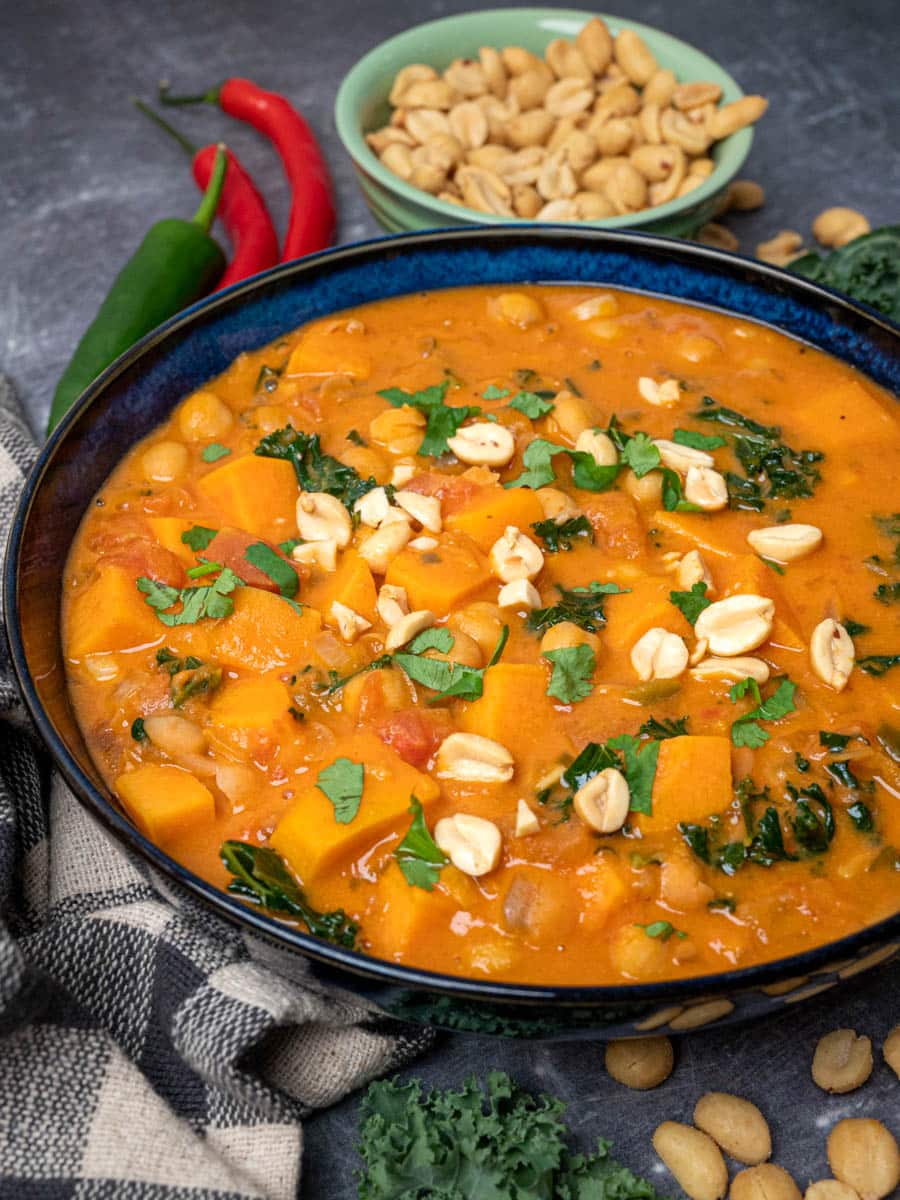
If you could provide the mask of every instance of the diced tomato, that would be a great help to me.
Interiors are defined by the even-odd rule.
[[[301,564],[295,563],[278,549],[262,539],[243,530],[231,527],[223,527],[202,552],[202,557],[210,562],[216,562],[232,569],[247,585],[275,593],[279,593],[279,586],[271,577],[248,561],[245,556],[247,550],[250,546],[262,543],[280,558],[293,567],[302,582],[308,575],[307,569]]]
[[[185,586],[186,578],[183,565],[172,552],[144,538],[137,538],[130,541],[120,549],[98,560],[98,565],[114,565],[120,567],[136,577],[145,576],[153,580],[174,587]]]
[[[480,492],[484,490],[482,485],[460,476],[446,475],[425,472],[415,476],[405,485],[405,489],[424,495],[437,497],[441,500],[443,515],[447,516],[465,507]]]
[[[378,724],[375,730],[380,739],[410,765],[419,768],[423,767],[434,753],[449,731],[449,727],[439,714],[426,714],[414,709],[393,713]]]
[[[632,559],[645,551],[645,538],[644,527],[634,501],[627,493],[616,490],[595,494],[580,494],[579,500],[594,529],[596,539],[602,551],[614,557]]]

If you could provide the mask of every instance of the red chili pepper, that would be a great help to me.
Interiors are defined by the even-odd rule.
[[[252,82],[241,78],[232,78],[206,93],[190,96],[170,96],[165,86],[160,86],[160,100],[169,105],[204,103],[217,104],[224,112],[251,125],[270,140],[279,154],[292,191],[290,218],[281,256],[286,261],[323,249],[331,244],[334,236],[336,219],[332,182],[321,150],[307,122],[283,96],[262,89]]]
[[[265,202],[249,174],[234,154],[228,149],[228,166],[223,193],[218,212],[232,245],[232,258],[218,285],[219,290],[276,264],[279,260],[277,235]],[[210,145],[199,149],[150,107],[135,99],[136,107],[159,126],[193,156],[192,172],[198,187],[205,191],[212,173],[217,147]]]

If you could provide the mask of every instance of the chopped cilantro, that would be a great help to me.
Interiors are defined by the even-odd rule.
[[[201,578],[211,574],[216,574],[222,570],[224,564],[219,562],[212,562],[201,559],[199,564],[187,570],[186,574],[191,579]]]
[[[591,681],[596,665],[595,651],[588,645],[579,645],[546,651],[543,656],[551,663],[553,668],[550,682],[546,694],[566,704],[576,703],[586,698],[592,691]]]
[[[665,467],[661,469],[662,479],[662,498],[665,511],[701,512],[699,506],[684,499],[682,484],[679,475],[674,470]]]
[[[206,446],[201,453],[202,460],[207,463],[213,463],[226,456],[232,454],[230,449],[217,442],[213,442]]]
[[[700,581],[693,584],[690,591],[670,591],[669,596],[670,602],[681,611],[688,622],[693,626],[702,612],[712,603],[706,596],[708,588],[706,582]]]
[[[695,431],[678,428],[673,433],[673,441],[677,444],[704,451],[710,451],[727,445],[727,439],[717,435],[709,436]]]
[[[359,447],[365,448],[369,445],[359,432],[355,429],[351,429],[346,435],[346,440]]]
[[[638,432],[629,439],[621,453],[622,459],[632,470],[637,478],[641,478],[653,470],[659,467],[661,462],[660,452],[646,433]]]
[[[181,534],[180,540],[196,553],[205,550],[217,535],[217,530],[199,525],[195,525]]]
[[[455,639],[450,630],[444,627],[437,628],[433,627],[425,630],[414,637],[407,647],[408,651],[413,654],[422,654],[429,649],[435,649],[442,653],[447,653],[454,647]]]
[[[554,606],[533,610],[529,615],[526,622],[527,627],[531,632],[542,633],[553,626],[568,620],[587,632],[597,632],[606,624],[604,602],[607,595],[620,594],[630,591],[614,583],[598,583],[594,581],[587,586],[568,589],[556,585],[562,599]]]
[[[404,838],[394,851],[394,856],[408,884],[430,892],[438,881],[441,870],[449,861],[433,840],[425,821],[422,805],[415,796],[411,796],[409,811],[412,815],[412,822]]]
[[[262,439],[254,453],[260,456],[288,461],[293,465],[301,490],[309,492],[326,492],[339,498],[352,513],[356,501],[378,485],[373,477],[363,480],[353,468],[322,452],[319,436],[298,432],[289,425]]]
[[[641,725],[638,731],[639,736],[661,740],[688,735],[688,716],[677,718],[670,718],[660,719],[652,716]]]
[[[509,395],[509,389],[505,388],[501,388],[491,384],[485,390],[482,394],[482,398],[486,400],[497,400],[502,399]]]
[[[678,930],[669,922],[665,920],[660,920],[647,924],[635,923],[635,928],[643,929],[644,933],[651,938],[666,942],[674,935],[680,938],[684,938],[688,935],[682,931]]]
[[[779,719],[795,711],[794,696],[796,685],[787,678],[781,678],[775,692],[766,699],[761,701],[759,687],[755,680],[747,678],[734,685],[729,691],[730,697],[734,703],[750,689],[758,703],[756,707],[733,723],[731,731],[732,742],[736,746],[747,746],[751,748],[758,748],[766,743],[771,736],[757,723],[762,720],[770,721]]]
[[[144,576],[138,577],[135,585],[145,596],[145,601],[155,612],[159,620],[167,626],[193,624],[204,618],[216,619],[228,616],[233,610],[234,603],[231,594],[241,581],[231,569],[226,567],[209,586],[200,586],[178,589],[159,583]],[[182,609],[176,613],[165,612],[180,602]]]
[[[353,821],[359,810],[364,784],[364,765],[340,756],[328,767],[318,773],[316,784],[331,802],[334,808],[335,822],[343,824],[348,824]]]
[[[558,524],[551,518],[531,524],[535,532],[541,538],[549,552],[570,551],[576,538],[584,537],[593,545],[594,539],[593,527],[586,515],[582,514]]]
[[[552,464],[553,458],[561,454],[568,455],[573,465],[573,482],[576,487],[591,491],[604,491],[613,486],[621,465],[600,466],[588,452],[572,450],[541,438],[536,438],[528,445],[523,456],[524,471],[519,477],[505,484],[505,488],[524,487],[536,489],[552,484],[557,479]]]
[[[377,393],[396,407],[408,406],[417,409],[427,416],[425,433],[418,454],[434,457],[440,457],[449,452],[448,438],[453,437],[468,418],[483,415],[480,406],[450,406],[445,403],[445,397],[451,381],[447,378],[439,384],[433,385],[414,393],[409,393],[397,388],[383,389]]]
[[[353,948],[360,927],[341,910],[323,913],[311,908],[301,889],[288,871],[279,855],[270,848],[234,840],[224,842],[220,849],[220,858],[233,877],[227,887],[227,891],[250,903],[276,913],[285,914],[301,920],[312,935],[345,947]]]
[[[286,598],[293,598],[299,589],[299,578],[295,569],[269,546],[262,541],[248,546],[243,556],[247,562],[254,566],[274,582],[278,588],[281,595]]]
[[[631,735],[624,734],[606,742],[609,748],[616,751],[621,751],[624,757],[624,774],[630,790],[630,810],[648,815],[652,813],[652,790],[656,773],[660,743],[655,740],[642,742]]]
[[[521,412],[532,420],[536,420],[548,414],[554,410],[555,405],[537,393],[529,391],[519,391],[507,406]]]
[[[304,544],[303,539],[299,538],[293,538],[280,542],[277,547],[286,555],[290,556],[295,548],[299,545]]]

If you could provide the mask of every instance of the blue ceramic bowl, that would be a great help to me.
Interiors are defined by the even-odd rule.
[[[67,696],[59,637],[61,567],[84,511],[111,470],[131,446],[166,418],[182,397],[225,370],[240,352],[257,348],[313,318],[380,298],[454,285],[564,281],[626,288],[680,299],[771,324],[858,367],[877,383],[900,394],[900,331],[878,315],[780,270],[704,247],[643,235],[564,227],[497,227],[440,231],[383,239],[339,249],[281,266],[202,302],[147,336],[89,388],[47,443],[28,479],[12,530],[4,579],[6,620],[15,668],[30,712],[58,767],[87,809],[178,904],[235,924],[287,958],[303,956],[313,976],[356,992],[385,1013],[453,1028],[526,1037],[627,1036],[653,1029],[669,1032],[764,1014],[835,986],[847,977],[895,955],[900,947],[900,914],[834,943],[784,960],[707,977],[632,986],[582,987],[517,985],[451,976],[392,964],[316,940],[248,907],[187,871],[135,830],[104,787],[81,739]]]

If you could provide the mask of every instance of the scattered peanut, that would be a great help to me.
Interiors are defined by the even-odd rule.
[[[504,466],[510,461],[515,452],[515,440],[511,431],[500,423],[478,422],[471,425],[461,427],[455,435],[447,439],[448,446],[460,461],[471,465]]]
[[[728,492],[726,480],[720,473],[711,467],[691,466],[687,471],[684,487],[684,497],[688,502],[696,505],[704,511],[710,512],[719,511],[728,506]]]
[[[660,383],[649,377],[641,377],[638,381],[638,390],[642,398],[648,403],[657,407],[671,407],[678,403],[681,397],[681,392],[677,379],[668,379]]]
[[[760,556],[782,563],[789,563],[810,555],[821,545],[823,538],[822,530],[810,524],[785,524],[751,531],[747,536],[748,543]]]
[[[519,799],[517,804],[515,833],[516,837],[530,836],[538,832],[540,828],[540,823],[537,816],[524,799]]]
[[[836,248],[841,247],[858,237],[870,232],[871,227],[865,216],[856,210],[844,207],[834,207],[821,212],[812,225],[814,237],[823,245]]]
[[[354,511],[358,516],[361,523],[372,528],[377,528],[386,517],[391,506],[385,487],[377,487],[368,492],[357,500],[354,506]]]
[[[532,583],[526,579],[518,579],[504,584],[499,591],[497,601],[501,608],[509,608],[533,610],[540,607],[541,601],[540,595]]]
[[[672,1121],[666,1121],[657,1128],[653,1136],[654,1149],[685,1192],[693,1200],[721,1200],[728,1188],[728,1172],[720,1150],[714,1141],[707,1134],[688,1125]]]
[[[895,1138],[879,1121],[872,1119],[850,1118],[836,1123],[828,1138],[827,1147],[829,1165],[837,1179],[855,1189],[863,1200],[878,1200],[891,1194],[900,1182],[900,1153]]]
[[[574,42],[558,37],[549,42],[542,58],[519,47],[481,47],[477,58],[454,60],[441,74],[424,64],[412,64],[399,72],[390,90],[391,124],[366,135],[366,141],[387,169],[423,191],[484,214],[532,219],[596,221],[664,204],[698,184],[715,167],[708,153],[711,144],[762,117],[767,101],[755,95],[721,107],[721,87],[703,80],[679,82],[671,70],[663,69],[636,29],[624,28],[614,38],[603,20],[595,16],[584,25]],[[718,243],[734,249],[729,231],[717,230]],[[532,155],[526,165],[515,152]]]
[[[351,608],[337,601],[333,601],[330,610],[330,614],[336,624],[341,637],[347,642],[352,642],[368,629],[371,628],[371,622]]]
[[[616,1082],[635,1090],[647,1090],[657,1087],[670,1076],[674,1063],[673,1045],[668,1037],[659,1037],[628,1039],[608,1042],[605,1051],[605,1069]]]
[[[412,536],[409,523],[403,520],[384,523],[359,545],[358,552],[366,561],[375,574],[384,574],[391,562],[407,544]]]
[[[502,841],[500,831],[493,822],[471,814],[458,813],[453,816],[439,820],[434,827],[434,840],[438,847],[446,854],[457,869],[470,876],[479,877],[495,869],[499,862]]]
[[[492,571],[502,582],[507,583],[522,579],[532,579],[542,571],[544,563],[544,554],[533,540],[513,526],[508,526],[503,534],[492,547],[489,556]]]
[[[801,1200],[801,1193],[791,1176],[781,1167],[771,1163],[764,1162],[759,1165],[748,1167],[737,1174],[732,1182],[728,1200]]]
[[[792,230],[782,230],[769,241],[756,244],[756,255],[759,259],[777,266],[785,266],[802,252],[803,240],[800,234]]]
[[[769,1127],[760,1110],[748,1100],[724,1092],[710,1092],[701,1097],[695,1106],[693,1119],[696,1126],[711,1136],[721,1148],[731,1157],[742,1163],[754,1165],[764,1162],[770,1157],[772,1149]]]
[[[337,567],[337,557],[338,545],[334,538],[322,541],[304,542],[294,547],[291,556],[296,561],[326,572],[334,572]]]
[[[716,222],[709,222],[700,229],[697,235],[697,240],[701,243],[720,249],[733,252],[739,250],[740,244],[733,232],[725,226]]]
[[[742,655],[756,648],[770,636],[774,617],[774,602],[767,597],[751,594],[738,594],[713,603],[701,612],[694,626],[697,638],[708,639],[711,654],[727,657]]]
[[[433,532],[440,532],[442,528],[441,502],[438,497],[428,496],[415,492],[403,490],[397,490],[394,496],[395,504],[424,528]]]
[[[401,614],[396,621],[391,622],[385,645],[386,650],[393,651],[405,645],[420,633],[434,625],[436,618],[434,613],[429,610],[417,610],[411,613]],[[397,589],[404,592],[405,600],[405,589]],[[382,587],[382,593],[386,589]]]
[[[536,489],[535,495],[542,507],[544,518],[551,519],[557,524],[562,524],[568,520],[580,516],[582,511],[571,497],[558,489],[550,487]]]
[[[817,1044],[812,1064],[812,1077],[816,1084],[825,1091],[838,1094],[850,1092],[861,1086],[869,1077],[873,1068],[873,1059],[870,1038],[858,1035],[852,1029],[838,1029],[822,1037]]]
[[[688,666],[689,655],[685,642],[680,636],[660,627],[654,627],[647,631],[631,649],[631,662],[638,676],[642,680],[678,678]]]
[[[683,590],[690,590],[696,583],[706,583],[706,597],[712,596],[715,590],[711,574],[705,561],[698,550],[690,550],[679,560],[675,573],[675,578],[679,588]]]
[[[574,795],[574,808],[581,820],[596,832],[606,834],[615,832],[622,827],[627,818],[630,804],[630,792],[624,776],[618,769],[610,767],[603,770],[583,784]]]
[[[296,505],[296,517],[299,534],[306,542],[334,541],[339,549],[346,547],[352,537],[353,529],[351,518],[344,504],[336,497],[324,492],[312,493],[303,492],[298,498]]]
[[[741,179],[732,181],[728,190],[728,209],[738,211],[751,211],[762,207],[765,202],[765,193],[760,184],[750,180]]]
[[[394,625],[409,613],[408,599],[406,589],[401,586],[383,584],[379,591],[376,602],[376,609],[381,620],[389,627]]]
[[[653,444],[659,452],[662,464],[685,475],[692,466],[712,468],[714,464],[713,456],[707,452],[679,444],[667,439],[654,439]]]
[[[457,732],[446,737],[437,751],[438,776],[466,781],[481,782],[507,782],[513,777],[514,761],[509,751],[499,743],[476,734]]]
[[[739,657],[727,658],[709,657],[697,663],[690,672],[691,676],[696,679],[711,679],[731,683],[737,682],[748,677],[754,679],[760,686],[768,681],[770,673],[768,665],[760,659],[752,657]]]
[[[848,681],[855,662],[855,649],[852,639],[844,626],[830,618],[826,618],[815,627],[810,642],[810,660],[814,672],[825,684],[839,692],[843,690]]]
[[[812,1183],[806,1189],[803,1200],[860,1200],[857,1192],[847,1184],[837,1180],[828,1179]]]

